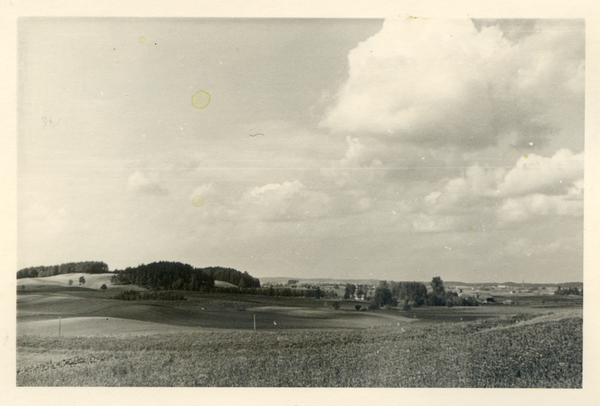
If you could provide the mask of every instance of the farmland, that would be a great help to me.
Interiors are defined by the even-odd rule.
[[[579,388],[582,384],[582,298],[522,297],[527,304],[511,306],[496,305],[446,308],[424,306],[406,311],[394,309],[358,312],[353,300],[339,300],[340,310],[333,309],[332,300],[189,292],[184,301],[125,301],[112,299],[123,287],[109,286],[108,291],[45,282],[37,285],[30,280],[26,288],[17,290],[17,386],[142,386],[347,387],[525,387]]]

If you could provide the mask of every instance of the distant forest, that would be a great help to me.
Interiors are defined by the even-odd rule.
[[[45,277],[73,273],[87,273],[91,274],[108,273],[109,269],[107,264],[103,262],[93,261],[86,261],[82,262],[74,262],[51,266],[42,266],[30,267],[22,269],[17,272],[17,279],[26,278]]]
[[[112,284],[133,284],[153,290],[172,290],[207,291],[214,287],[214,280],[227,282],[242,288],[260,287],[260,280],[253,277],[246,272],[243,273],[235,269],[218,267],[195,268],[190,265],[176,262],[161,261],[132,268],[128,267],[124,270],[117,270],[111,280]]]

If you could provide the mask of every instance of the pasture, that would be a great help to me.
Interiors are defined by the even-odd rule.
[[[447,308],[426,306],[405,311],[400,310],[356,311],[356,301],[340,301],[340,310],[333,309],[332,300],[191,292],[184,292],[185,300],[122,301],[112,297],[126,287],[112,285],[105,291],[67,284],[67,279],[35,285],[33,278],[24,289],[17,289],[17,385],[24,386],[281,386],[296,387],[323,386],[356,387],[581,387],[582,355],[582,308],[580,298],[562,298],[555,302],[531,297],[529,304],[509,306],[495,305]],[[107,282],[100,278],[95,284]]]

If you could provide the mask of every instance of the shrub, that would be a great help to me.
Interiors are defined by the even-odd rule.
[[[336,301],[337,302],[333,302],[332,305],[335,310],[339,310],[340,308],[340,303]]]
[[[106,290],[107,288],[106,284],[103,284],[101,287],[102,290]]]
[[[73,283],[73,281],[71,278],[68,282],[68,283],[70,287]]]
[[[355,307],[356,310],[359,311],[360,311],[362,306],[357,304]]]
[[[368,310],[371,311],[379,310],[380,308],[379,306],[375,304],[372,304],[368,306]]]

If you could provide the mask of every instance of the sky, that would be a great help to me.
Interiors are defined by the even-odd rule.
[[[583,20],[287,19],[20,18],[18,29],[19,75],[18,102],[18,268],[92,260],[105,261],[111,270],[162,260],[185,262],[197,267],[216,266],[232,267],[257,277],[364,278],[429,281],[434,275],[451,282],[563,282],[583,280],[584,90],[585,45]],[[195,94],[210,95],[207,105],[193,105]]]

